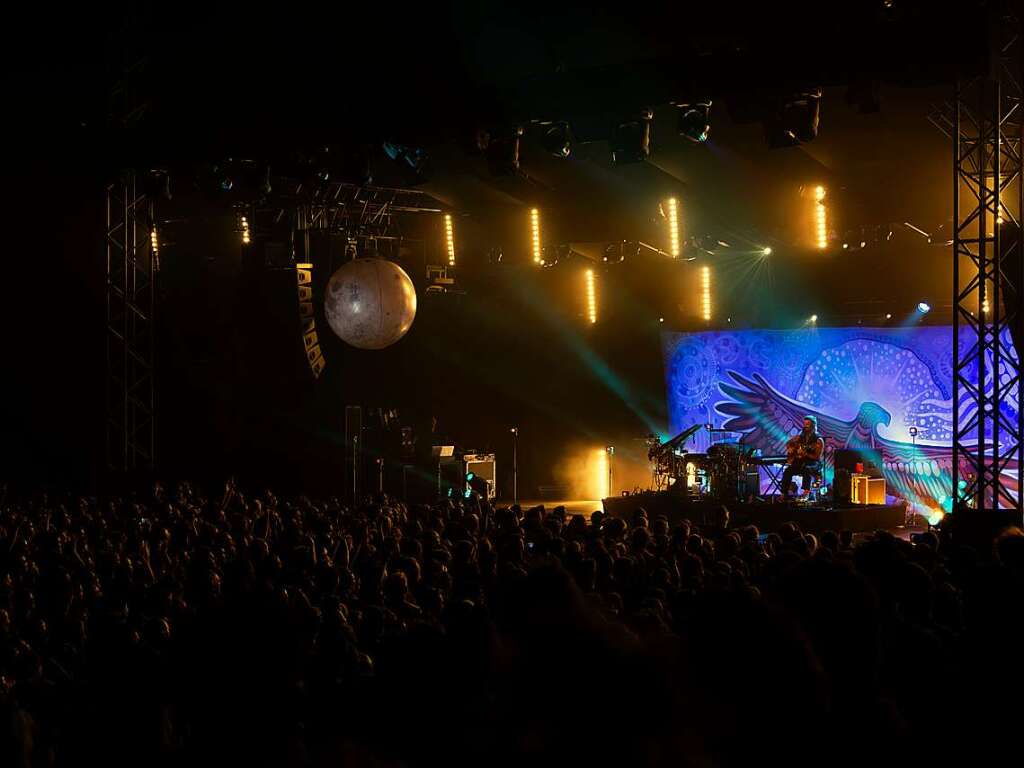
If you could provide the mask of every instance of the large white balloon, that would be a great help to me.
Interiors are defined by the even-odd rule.
[[[361,349],[382,349],[401,339],[413,324],[417,307],[417,299],[414,286],[409,276],[398,264],[381,258],[359,258],[346,263],[331,276],[327,288],[325,302],[325,314],[331,328],[344,342]]]

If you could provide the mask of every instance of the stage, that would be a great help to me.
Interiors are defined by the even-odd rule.
[[[602,502],[604,510],[608,515],[631,521],[636,510],[643,508],[651,519],[658,515],[665,515],[672,526],[685,519],[698,524],[711,524],[716,520],[716,512],[724,505],[729,511],[731,527],[753,524],[763,532],[775,531],[785,522],[793,522],[806,532],[840,531],[867,532],[903,528],[906,523],[906,509],[904,505],[852,505],[812,504],[800,502],[781,502],[723,503],[715,500],[685,501],[675,494],[648,491],[636,494],[606,498]]]

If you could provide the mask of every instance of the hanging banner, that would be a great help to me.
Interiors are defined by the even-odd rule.
[[[297,285],[300,322],[304,348],[308,364],[315,378],[319,378],[326,365],[319,342],[316,326],[312,284],[313,272],[313,263],[296,263]]]

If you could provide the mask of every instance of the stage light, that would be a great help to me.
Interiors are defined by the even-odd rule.
[[[770,256],[773,252],[771,247],[766,246],[762,249],[761,254],[764,256]]]
[[[587,309],[587,316],[590,323],[595,324],[597,320],[597,305],[595,279],[594,273],[592,269],[588,269],[584,272]]]
[[[702,316],[705,321],[710,321],[712,316],[711,297],[711,271],[709,266],[703,266],[701,270],[701,279],[702,295],[701,306]]]
[[[638,114],[622,121],[614,130],[612,140],[612,159],[615,164],[621,164],[643,162],[650,156],[651,123],[653,116],[653,111],[645,109]]]
[[[705,102],[679,105],[678,124],[678,133],[696,143],[703,143],[708,139],[710,131],[710,116],[711,100]]]
[[[824,200],[827,192],[823,186],[819,185],[814,188],[814,208],[815,244],[818,249],[824,249],[828,246],[827,229],[827,212]],[[848,246],[844,243],[844,249]]]
[[[520,144],[524,129],[520,126],[515,126],[510,133],[504,136],[491,136],[486,146],[486,154],[490,171],[494,175],[514,175],[518,173],[520,166]]]
[[[820,119],[820,106],[821,90],[817,90],[799,94],[784,105],[782,111],[782,123],[785,130],[799,141],[805,143],[811,141],[817,136]]]
[[[608,497],[610,493],[609,484],[609,454],[607,448],[596,448],[593,464],[593,477],[592,484],[599,498],[603,499]]]
[[[665,322],[665,318],[660,316],[658,321],[659,323],[663,323]]]
[[[927,314],[931,309],[930,305],[925,302],[920,302],[916,308],[917,312],[923,315]]]
[[[428,158],[426,151],[420,148],[384,141],[383,146],[383,151],[391,160],[405,165],[411,171],[413,178],[418,178],[423,175]]]
[[[861,241],[860,244],[860,248],[862,249],[866,247],[866,241]]]
[[[151,249],[153,254],[156,255],[159,253],[159,241],[158,232],[155,226],[151,230],[150,235]]]
[[[887,313],[885,316],[886,321],[887,320],[891,320],[892,319],[892,315],[891,313]]]
[[[452,216],[445,213],[444,218],[446,250],[450,267],[454,267],[456,258],[455,255],[455,248]]]
[[[987,314],[990,310],[989,302],[987,298],[982,301],[982,308],[981,306],[982,313]]]
[[[842,246],[843,249],[846,250],[849,248],[849,244],[847,243],[843,243]]]
[[[681,252],[679,223],[678,200],[674,197],[668,199],[666,203],[666,213],[669,229],[669,252],[673,258],[678,258]]]
[[[241,228],[241,240],[243,245],[248,245],[251,241],[251,234],[249,222],[246,216],[241,216],[240,222]]]
[[[933,510],[927,517],[928,525],[935,526],[941,522],[945,515],[944,511],[938,510]]]
[[[538,208],[532,208],[530,212],[531,237],[533,261],[538,265],[542,264],[541,230],[540,227],[540,214]]]
[[[572,135],[568,123],[564,122],[558,122],[548,127],[543,136],[542,143],[546,152],[551,155],[562,159],[567,158],[571,155],[572,143]]]
[[[818,315],[816,314],[812,314],[809,319],[810,324],[816,324],[818,320]]]

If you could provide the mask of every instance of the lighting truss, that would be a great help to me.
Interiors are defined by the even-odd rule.
[[[954,297],[953,348],[954,357],[952,494],[957,508],[1011,511],[1019,525],[1023,506],[1018,488],[1024,431],[1022,416],[1020,346],[1014,355],[1011,340],[1020,327],[1022,279],[1024,275],[1020,237],[1024,195],[1022,184],[1022,90],[1021,27],[1019,17],[993,12],[989,19],[990,49],[987,71],[975,77],[960,77],[949,118],[933,117],[932,122],[952,135],[954,154],[954,200],[953,275]]]
[[[158,238],[155,228],[153,201],[141,192],[134,172],[125,172],[121,179],[107,186],[106,201],[106,411],[106,453],[108,469],[115,472],[151,471],[155,462],[155,432],[154,325]]]

